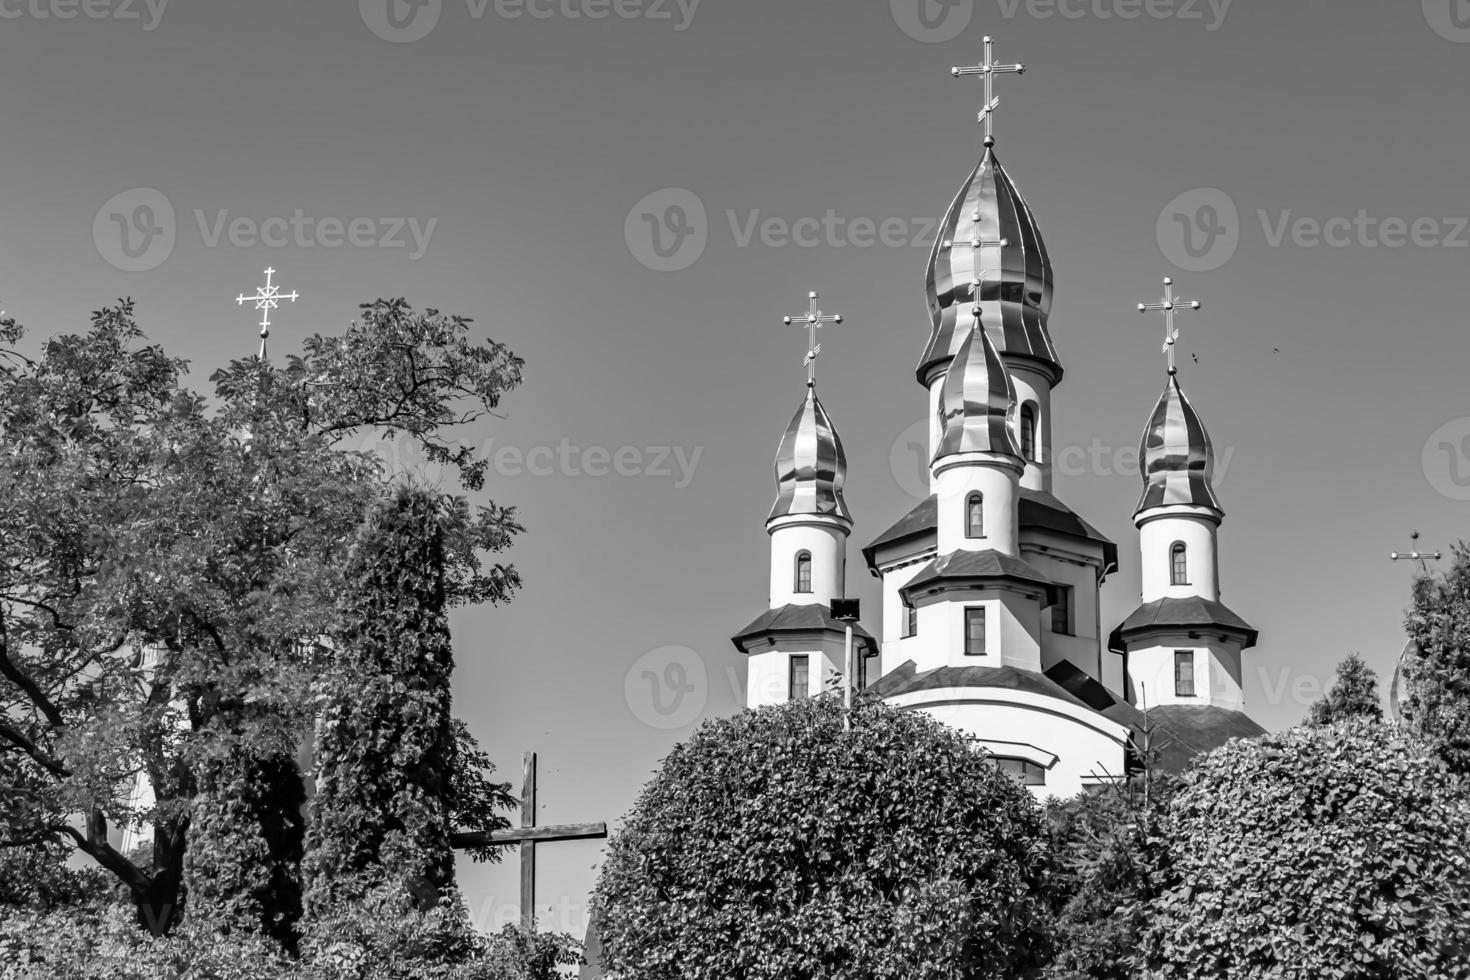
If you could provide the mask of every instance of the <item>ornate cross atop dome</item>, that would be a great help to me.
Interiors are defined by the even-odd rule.
[[[986,35],[984,39],[984,60],[981,65],[968,67],[954,66],[951,70],[953,77],[982,76],[984,83],[984,103],[977,120],[985,126],[985,146],[994,145],[993,128],[992,124],[995,112],[998,108],[1000,100],[994,93],[994,75],[1004,73],[1024,74],[1026,68],[1025,64],[1000,65],[995,63],[993,54],[994,44],[992,36]]]
[[[821,346],[817,341],[817,329],[826,324],[842,325],[844,318],[841,314],[824,315],[817,305],[819,294],[813,290],[809,294],[809,310],[807,314],[797,317],[783,316],[783,323],[788,326],[797,323],[807,326],[808,332],[808,350],[804,360],[808,373],[808,385],[814,385],[816,360],[821,352]]]
[[[1197,300],[1187,301],[1176,299],[1173,295],[1173,278],[1167,276],[1164,280],[1165,294],[1161,302],[1150,304],[1138,304],[1138,310],[1142,313],[1156,312],[1162,313],[1165,319],[1165,338],[1162,351],[1168,358],[1168,370],[1171,375],[1177,373],[1175,349],[1180,333],[1175,324],[1175,317],[1178,312],[1202,310],[1202,303]]]

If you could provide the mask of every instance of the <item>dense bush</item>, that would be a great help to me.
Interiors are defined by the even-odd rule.
[[[1422,577],[1415,582],[1414,601],[1406,623],[1412,643],[1405,665],[1405,699],[1403,707],[1405,721],[1433,747],[1437,755],[1461,776],[1470,777],[1470,550],[1462,543],[1454,548],[1451,567],[1442,577]]]
[[[1403,978],[1458,980],[1470,976],[1470,809],[1456,782],[1399,730],[1360,722],[1325,728],[1304,728],[1255,740],[1235,741],[1199,759],[1164,812],[1158,841],[1163,855],[1144,950],[1156,977],[1245,980],[1397,980]]]
[[[852,731],[844,731],[841,706],[833,697],[806,699],[707,723],[665,760],[609,848],[593,899],[605,967],[636,980],[795,980],[824,977],[952,978],[1014,976],[1044,960],[1049,929],[1044,889],[1048,860],[1042,816],[1028,794],[955,731],[922,714],[866,704],[854,712]]]

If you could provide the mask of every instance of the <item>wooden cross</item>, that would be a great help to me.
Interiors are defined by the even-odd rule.
[[[538,827],[536,823],[536,752],[527,752],[524,758],[521,827],[487,833],[458,833],[453,836],[454,846],[458,848],[488,844],[518,844],[520,864],[520,903],[522,928],[533,931],[535,922],[535,850],[537,843],[566,840],[604,838],[608,835],[605,822],[550,825]]]
[[[1443,555],[1439,552],[1422,552],[1418,550],[1420,531],[1414,529],[1411,533],[1411,549],[1408,553],[1392,552],[1389,557],[1393,561],[1418,561],[1422,572],[1428,575],[1427,560],[1440,560]]]
[[[957,78],[978,75],[983,77],[985,102],[977,120],[985,125],[985,146],[994,146],[992,123],[995,112],[999,105],[999,98],[994,95],[994,75],[1002,73],[1024,74],[1026,70],[1025,64],[999,65],[994,62],[993,51],[994,43],[992,36],[986,35],[984,39],[984,61],[981,65],[968,67],[952,67],[952,76]]]
[[[272,278],[276,270],[269,268],[265,270],[266,282],[265,286],[257,288],[256,295],[250,298],[243,294],[237,296],[237,305],[242,305],[246,302],[254,301],[256,310],[263,311],[263,316],[260,326],[261,343],[259,357],[264,360],[266,352],[266,342],[269,335],[270,322],[269,318],[270,310],[278,308],[280,300],[296,301],[299,297],[296,290],[289,294],[280,294],[280,288],[273,283]]]
[[[1168,358],[1168,370],[1171,375],[1177,373],[1175,354],[1175,347],[1180,334],[1175,325],[1175,314],[1188,310],[1199,311],[1202,307],[1202,303],[1196,300],[1192,301],[1179,300],[1173,296],[1173,278],[1167,277],[1163,280],[1165,287],[1165,295],[1159,303],[1137,305],[1140,313],[1159,312],[1165,316],[1165,339],[1162,351]]]
[[[783,317],[783,323],[788,326],[798,322],[807,326],[809,334],[808,351],[804,360],[808,373],[808,386],[814,385],[815,369],[815,362],[821,351],[821,345],[817,343],[817,330],[823,325],[829,323],[840,326],[845,320],[841,314],[831,315],[824,315],[817,305],[819,294],[813,290],[809,295],[809,310],[806,315],[793,318],[789,316]]]

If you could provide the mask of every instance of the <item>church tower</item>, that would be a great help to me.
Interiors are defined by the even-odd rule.
[[[1231,713],[1243,713],[1242,652],[1255,644],[1258,632],[1221,602],[1217,535],[1225,514],[1213,486],[1215,451],[1200,417],[1183,392],[1174,360],[1174,344],[1178,336],[1171,321],[1178,304],[1168,294],[1161,308],[1171,315],[1164,348],[1171,356],[1166,386],[1145,427],[1139,452],[1144,489],[1133,519],[1140,535],[1141,605],[1112,634],[1110,646],[1125,655],[1130,692],[1135,703],[1146,708],[1215,709]]]
[[[757,707],[818,694],[833,685],[844,671],[847,624],[831,617],[832,599],[845,597],[847,540],[854,524],[842,492],[848,468],[842,443],[817,393],[814,379],[809,372],[805,398],[780,439],[774,467],[778,495],[765,525],[770,541],[769,609],[733,638],[736,647],[749,657],[746,706]],[[863,683],[867,658],[877,654],[875,641],[861,626],[853,626],[859,684]],[[809,363],[818,349],[814,343],[808,357]]]

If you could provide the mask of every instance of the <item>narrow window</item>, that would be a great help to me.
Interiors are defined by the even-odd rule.
[[[812,560],[810,552],[802,551],[797,554],[795,569],[795,592],[799,594],[812,592]]]
[[[904,620],[901,638],[909,638],[917,635],[918,625],[917,609],[911,602],[903,601],[903,610]]]
[[[1195,691],[1194,653],[1190,651],[1175,651],[1175,676],[1176,696],[1183,697],[1194,697]]]
[[[983,538],[985,534],[984,530],[983,497],[980,493],[973,493],[967,499],[966,507],[967,511],[966,534],[968,538]]]
[[[809,655],[792,655],[789,664],[789,697],[793,700],[807,697],[809,693]]]
[[[1057,600],[1051,608],[1051,628],[1054,633],[1064,635],[1072,635],[1071,621],[1072,587],[1062,587],[1058,589]]]
[[[965,610],[966,637],[965,653],[969,656],[984,656],[986,652],[986,617],[984,608],[971,608]]]
[[[1171,569],[1171,585],[1188,585],[1187,556],[1186,545],[1182,542],[1176,541],[1171,547],[1170,553]]]
[[[1027,460],[1035,461],[1036,457],[1036,407],[1028,401],[1021,409],[1020,418],[1020,438],[1023,457]]]
[[[865,651],[859,651],[856,656],[857,664],[857,690],[862,691],[868,686],[868,658]]]
[[[1028,760],[997,757],[995,761],[999,768],[1022,786],[1043,786],[1047,783],[1045,777],[1046,771],[1041,766]]]

